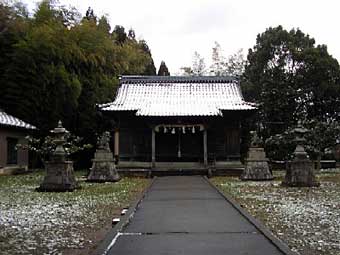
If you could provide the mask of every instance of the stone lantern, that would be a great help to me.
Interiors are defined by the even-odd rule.
[[[286,173],[284,181],[282,183],[283,186],[302,187],[311,187],[321,185],[316,180],[313,163],[308,157],[308,155],[304,148],[305,141],[304,135],[309,131],[303,127],[300,122],[294,130],[295,136],[295,140],[297,144],[294,153],[294,160],[286,162]]]
[[[59,119],[58,125],[57,127],[50,131],[53,135],[54,133],[54,143],[56,144],[56,148],[53,154],[52,155],[52,160],[55,161],[65,161],[66,152],[63,146],[65,143],[65,136],[68,132],[62,125],[62,123]]]
[[[64,147],[65,141],[65,136],[68,132],[62,125],[62,121],[58,121],[58,126],[51,131],[54,137],[54,143],[56,144],[56,148],[51,156],[51,160],[45,163],[46,175],[43,181],[37,189],[39,191],[52,191],[57,192],[72,191],[77,188],[79,188],[74,175],[73,162],[66,160],[66,155]]]

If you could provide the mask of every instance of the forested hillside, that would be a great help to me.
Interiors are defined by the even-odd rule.
[[[97,17],[91,8],[83,16],[75,9],[55,5],[53,1],[42,1],[33,13],[29,13],[23,4],[17,2],[13,4],[0,3],[0,108],[38,127],[42,135],[57,125],[59,118],[63,121],[66,128],[78,135],[89,138],[98,130],[97,112],[94,105],[112,100],[118,83],[118,75],[135,74],[154,75],[156,71],[149,47],[144,40],[136,40],[134,30],[125,31],[124,27],[116,25],[112,30],[107,17]]]

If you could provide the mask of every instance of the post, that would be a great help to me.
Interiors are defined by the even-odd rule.
[[[117,128],[114,132],[114,157],[118,163],[119,155],[119,131]]]
[[[204,129],[203,134],[203,138],[204,154],[204,165],[206,168],[208,164],[207,151],[207,131],[208,130]]]
[[[155,131],[153,127],[152,129],[152,168],[156,167],[155,166]]]
[[[181,158],[181,134],[182,133],[178,132],[178,158]]]

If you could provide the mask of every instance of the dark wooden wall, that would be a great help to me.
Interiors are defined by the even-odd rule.
[[[135,128],[120,128],[119,131],[119,141],[120,139],[119,148],[120,159],[126,160],[143,161],[151,161],[151,129]]]
[[[240,131],[238,128],[228,127],[223,127],[221,128],[212,128],[208,130],[208,155],[209,159],[220,160],[234,160],[234,159],[238,160],[240,157]]]
[[[181,132],[176,132],[175,134],[160,132],[156,133],[156,161],[177,161],[181,162],[192,161],[199,161],[203,160],[203,139],[202,132],[198,132],[194,133],[187,132],[184,134]],[[180,155],[178,154],[179,150],[179,143],[180,145]]]
[[[13,166],[12,164],[8,165],[7,154],[8,151],[7,148],[8,143],[7,138],[13,138],[17,139],[18,143],[21,144],[26,144],[27,142],[25,138],[25,136],[29,134],[29,131],[25,130],[18,129],[6,127],[0,127],[0,168],[8,166]],[[13,165],[23,166],[27,167],[28,165],[28,150],[18,149],[17,152],[17,163]]]
[[[222,160],[224,161],[240,159],[240,129],[239,118],[234,116],[210,118],[206,119],[190,118],[183,119],[175,118],[146,118],[136,117],[132,115],[122,114],[116,120],[116,127],[119,131],[119,156],[120,160],[141,161],[151,162],[151,139],[152,127],[158,124],[203,124],[207,127],[208,153],[208,161]],[[203,162],[203,132],[198,130],[193,134],[191,131],[184,134],[180,134],[181,144],[181,157],[178,157],[178,132],[172,135],[169,129],[167,133],[162,130],[156,133],[156,161],[160,162],[165,161],[186,161]]]

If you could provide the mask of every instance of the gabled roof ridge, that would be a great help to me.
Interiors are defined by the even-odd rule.
[[[119,79],[121,84],[136,84],[159,83],[212,83],[210,82],[217,83],[236,83],[240,82],[238,77],[230,76],[147,76],[131,75],[127,75],[125,76],[120,76]]]
[[[197,76],[193,77],[181,76],[120,76],[120,85],[113,102],[98,106],[104,111],[136,111],[136,116],[218,116],[222,114],[222,111],[247,110],[253,110],[257,107],[244,101],[240,87],[239,80],[235,77],[225,77],[207,76],[201,77]]]
[[[30,129],[37,129],[36,127],[16,117],[5,112],[4,110],[0,109],[0,126],[9,126],[21,128]]]

